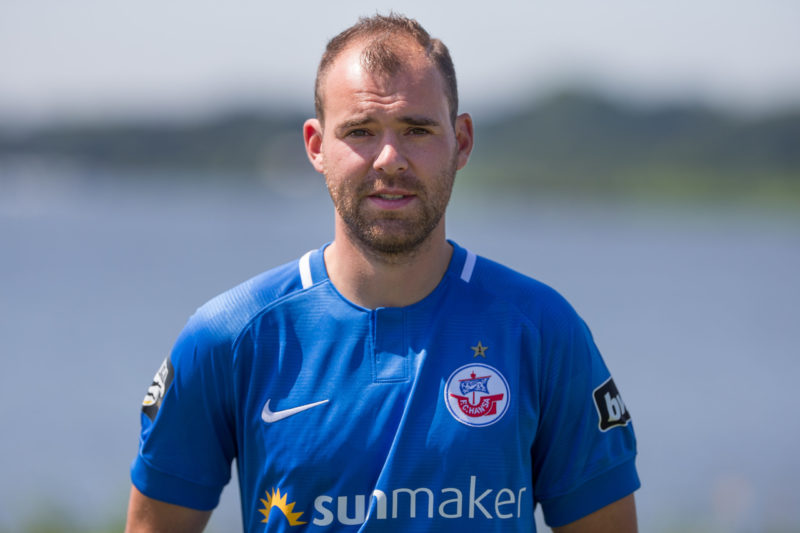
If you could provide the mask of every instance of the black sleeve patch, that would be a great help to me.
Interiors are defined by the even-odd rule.
[[[632,418],[623,401],[612,378],[610,378],[594,390],[593,395],[594,401],[599,417],[599,429],[604,432],[616,426],[626,426]]]
[[[149,417],[151,421],[154,421],[158,412],[166,392],[172,381],[174,375],[174,371],[169,355],[163,362],[155,376],[144,398],[142,406],[142,411]]]

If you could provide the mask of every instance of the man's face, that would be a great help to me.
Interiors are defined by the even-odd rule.
[[[337,212],[337,236],[341,230],[356,244],[383,254],[400,255],[413,252],[437,230],[444,237],[444,214],[451,192],[456,171],[465,165],[472,145],[472,130],[469,115],[462,115],[453,126],[441,74],[420,54],[413,54],[404,59],[405,68],[393,76],[369,73],[362,67],[359,56],[360,47],[354,46],[342,52],[323,79],[324,127],[315,120],[308,121],[304,131],[309,155],[316,169],[323,173]]]

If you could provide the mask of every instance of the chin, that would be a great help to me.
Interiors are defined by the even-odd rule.
[[[403,256],[412,255],[422,248],[426,242],[430,241],[432,231],[428,231],[412,233],[407,232],[400,234],[393,232],[380,232],[372,231],[368,233],[360,235],[358,239],[362,245],[372,251],[383,255],[394,256]]]

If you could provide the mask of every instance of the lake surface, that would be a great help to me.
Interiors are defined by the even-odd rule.
[[[466,194],[456,189],[448,219],[449,237],[479,254],[495,259],[552,285],[566,296],[589,324],[631,412],[639,441],[638,464],[644,487],[637,493],[641,531],[800,531],[800,403],[798,399],[800,302],[800,216],[739,207],[688,207],[577,203],[533,198],[506,199]],[[332,210],[320,177],[300,176],[291,185],[262,182],[224,186],[219,183],[149,179],[139,184],[103,176],[26,166],[0,169],[0,322],[1,356],[0,529],[14,530],[35,517],[96,526],[124,514],[129,488],[128,468],[137,448],[140,403],[153,375],[191,312],[210,297],[261,271],[293,259],[332,238]],[[209,528],[222,533],[240,528],[237,489],[229,486]]]

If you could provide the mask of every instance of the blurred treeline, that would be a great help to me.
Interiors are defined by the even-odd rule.
[[[496,113],[491,119],[483,118],[476,124],[476,148],[470,163],[458,178],[471,186],[522,193],[542,193],[714,200],[757,200],[772,203],[800,204],[800,108],[759,116],[739,116],[695,104],[648,107],[628,105],[587,92],[562,92],[522,107],[512,113]],[[300,128],[305,115],[289,113],[242,112],[193,122],[141,122],[52,126],[24,133],[0,130],[0,163],[45,159],[96,168],[124,170],[125,175],[223,176],[288,178],[311,171],[303,150]]]

